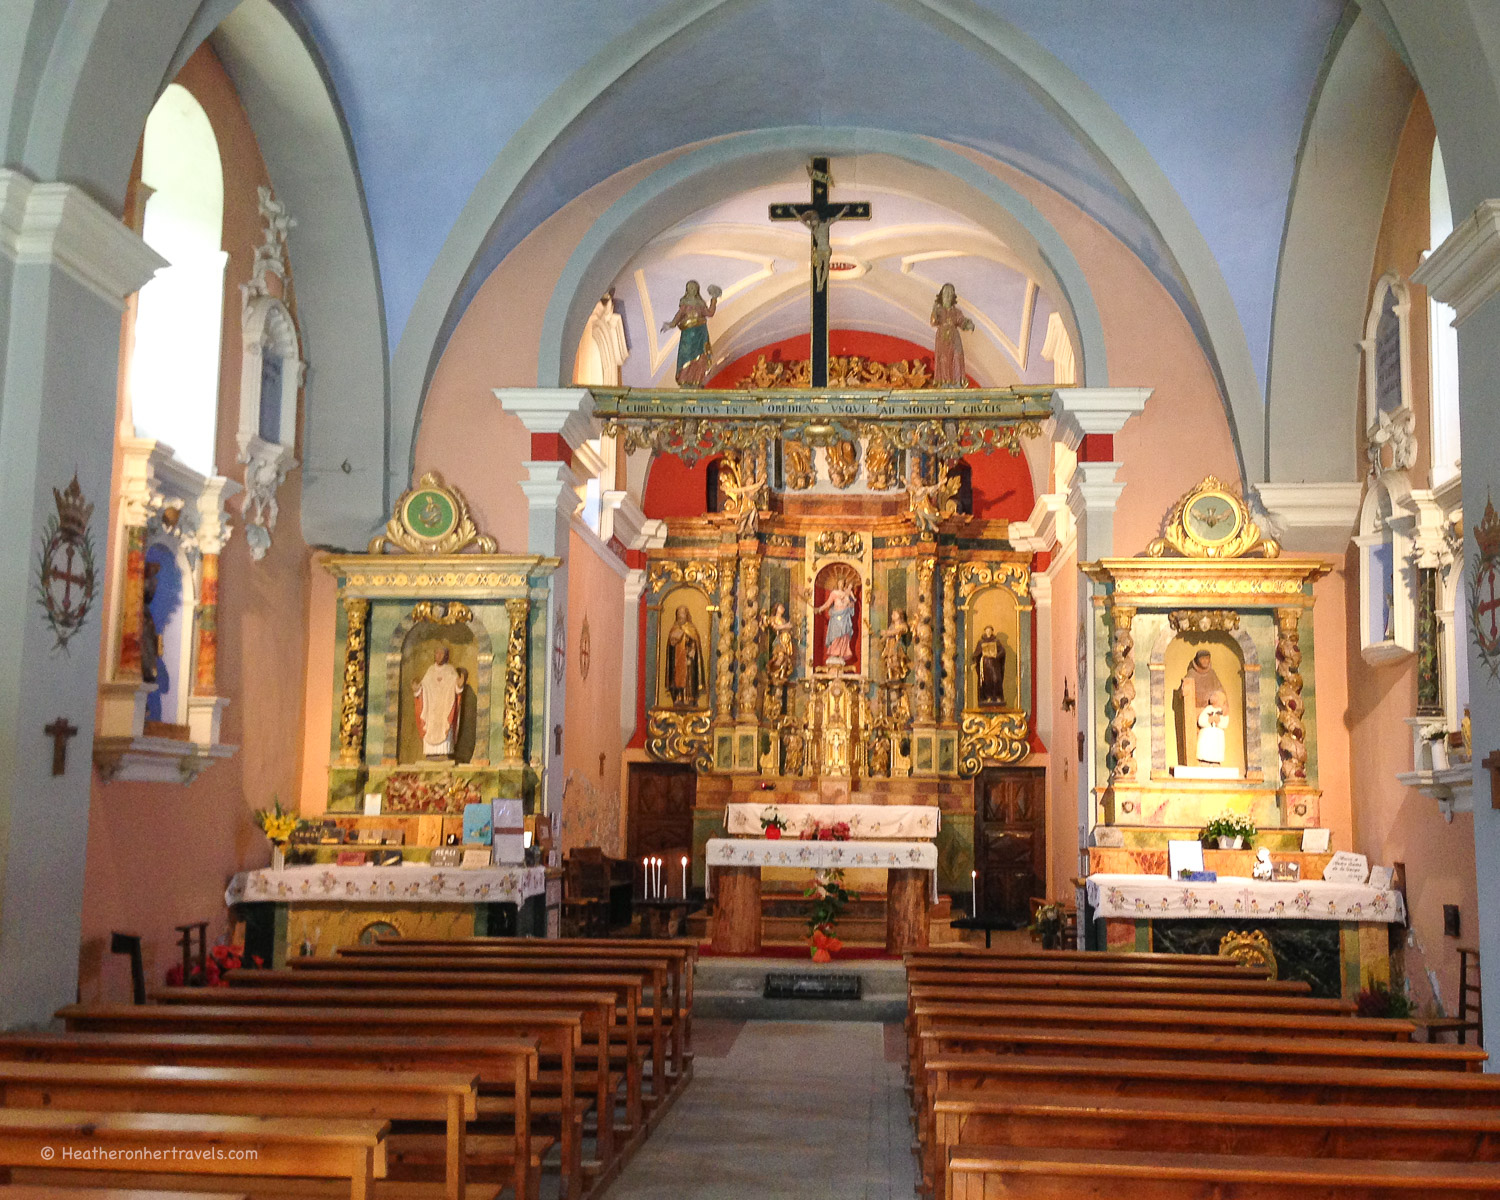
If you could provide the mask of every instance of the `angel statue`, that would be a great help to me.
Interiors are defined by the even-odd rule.
[[[766,491],[766,483],[757,456],[746,457],[725,457],[721,465],[719,485],[725,496],[724,513],[736,517],[736,529],[743,535],[753,534],[757,528],[761,496]]]
[[[722,294],[721,288],[711,284],[707,289],[709,300],[705,303],[701,295],[698,280],[688,280],[675,315],[660,327],[663,332],[676,327],[680,332],[677,354],[675,379],[680,387],[704,387],[712,361],[712,348],[708,336],[707,320],[715,314],[718,299]]]
[[[927,535],[935,534],[941,521],[955,515],[957,511],[956,495],[961,483],[959,476],[948,472],[946,465],[938,460],[936,481],[930,485],[920,483],[915,462],[907,485],[910,513],[920,532]]]
[[[785,688],[794,673],[796,652],[793,636],[795,626],[788,616],[786,603],[775,603],[770,614],[761,619],[771,635],[767,672],[769,680],[775,687]]]
[[[967,381],[961,332],[973,331],[975,325],[958,306],[955,286],[951,283],[944,283],[935,299],[929,323],[936,329],[934,348],[934,385],[940,387],[963,387]]]
[[[898,683],[905,680],[910,670],[910,660],[903,641],[909,631],[905,611],[900,608],[893,608],[890,613],[886,629],[879,635],[880,645],[880,656],[887,683]]]

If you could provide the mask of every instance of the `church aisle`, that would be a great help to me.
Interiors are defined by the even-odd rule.
[[[885,1027],[877,1023],[705,1022],[693,1034],[698,1047],[694,1081],[650,1140],[607,1193],[607,1200],[828,1200],[908,1200],[915,1195],[915,1168],[909,1148],[912,1139],[900,1061],[887,1061]]]

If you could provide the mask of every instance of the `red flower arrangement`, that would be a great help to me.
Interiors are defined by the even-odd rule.
[[[843,945],[842,941],[826,932],[824,928],[820,927],[814,930],[810,937],[812,961],[821,963],[831,961],[833,954],[842,949]]]
[[[244,947],[220,944],[211,948],[201,971],[192,969],[185,979],[182,964],[177,964],[167,969],[165,979],[167,986],[214,987],[228,986],[222,975],[229,971],[245,967]],[[264,968],[264,961],[259,955],[249,958],[254,968]]]
[[[803,829],[800,835],[800,840],[831,841],[846,841],[850,839],[850,825],[846,822],[837,822],[825,825],[811,822]]]

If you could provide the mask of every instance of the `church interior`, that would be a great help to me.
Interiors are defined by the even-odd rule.
[[[644,1200],[649,1197],[1471,1197],[1500,1195],[1500,1088],[1483,1045],[1500,960],[1500,326],[1500,9],[1464,0],[1103,1],[1079,7],[1024,0],[516,0],[504,5],[267,0],[19,0],[0,7],[0,487],[14,520],[0,527],[0,904],[0,1198],[201,1195]]]

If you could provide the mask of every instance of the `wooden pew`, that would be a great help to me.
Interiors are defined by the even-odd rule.
[[[593,1042],[595,1067],[591,1073],[575,1067],[578,1084],[586,1085],[591,1075],[594,1086],[600,1156],[607,1163],[614,1155],[614,1101],[616,1086],[611,1067],[610,1037],[615,1018],[615,993],[594,990],[510,989],[491,988],[457,991],[411,988],[318,988],[290,989],[241,987],[217,989],[210,1003],[219,1007],[341,1009],[408,1011],[412,1010],[495,1014],[500,1012],[516,1018],[534,1010],[578,1011],[583,1016],[583,1037]],[[163,988],[153,994],[162,1007],[199,1006],[205,1001],[203,988]]]
[[[1092,961],[1094,954],[1060,956],[1045,960],[997,958],[981,952],[949,957],[922,958],[908,962],[908,967],[928,971],[969,972],[982,963],[983,969],[1017,973],[1107,976],[1124,975],[1165,977],[1169,979],[1208,978],[1268,979],[1268,969],[1243,966],[1226,959],[1203,956],[1195,963],[1136,961]],[[1138,960],[1148,959],[1146,955],[1128,956]]]
[[[137,1189],[95,1188],[75,1188],[54,1186],[8,1185],[0,1184],[0,1200],[250,1200],[244,1193],[208,1192],[150,1191]]]
[[[1304,1158],[1279,1158],[1117,1151],[995,1148],[962,1144],[951,1149],[947,1169],[949,1200],[1080,1200],[1104,1196],[1112,1200],[1203,1200],[1210,1196],[1246,1200],[1476,1200],[1500,1196],[1500,1168],[1491,1163],[1424,1163]]]
[[[466,1073],[478,1080],[482,1104],[503,1096],[503,1110],[514,1117],[507,1159],[513,1163],[512,1182],[522,1200],[536,1192],[531,1180],[553,1140],[532,1130],[531,1085],[538,1073],[538,1052],[535,1038],[492,1038],[480,1039],[361,1037],[284,1038],[237,1035],[184,1034],[21,1033],[0,1035],[0,1078],[11,1064],[155,1066],[161,1068],[244,1068],[251,1063],[296,1063],[292,1076],[332,1074],[377,1075],[386,1081],[404,1073]],[[397,1138],[387,1159],[399,1160],[402,1139]]]
[[[557,1096],[563,1170],[571,1195],[581,1194],[581,1110],[577,1096],[575,1061],[583,1036],[584,1016],[578,1011],[485,1012],[462,1009],[407,1009],[250,1007],[202,1005],[97,1006],[72,1005],[57,1013],[70,1033],[247,1035],[268,1043],[278,1036],[295,1044],[314,1039],[349,1038],[351,1028],[365,1031],[359,1041],[374,1053],[383,1036],[422,1041],[466,1036],[501,1041],[520,1036],[534,1038],[540,1053],[560,1063]]]
[[[577,961],[596,970],[629,962],[662,962],[666,968],[671,991],[666,1010],[672,1023],[673,1061],[682,1075],[691,1059],[691,1014],[697,945],[692,943],[621,940],[617,939],[573,941],[554,939],[475,938],[442,942],[405,939],[382,940],[373,946],[346,946],[337,951],[340,958],[367,959],[389,956],[401,958],[518,958]],[[653,988],[653,1004],[657,994]]]
[[[1349,1017],[1355,1013],[1356,1004],[1349,1000],[1316,998],[1305,995],[1262,995],[1252,992],[1222,993],[1168,990],[1131,990],[1112,993],[1061,985],[1048,988],[977,986],[920,983],[909,986],[908,995],[912,1001],[987,1004],[1046,1004],[1062,1006],[1103,1005],[1114,999],[1133,1007],[1225,1011],[1248,1011]]]
[[[1075,990],[1118,991],[1169,989],[1178,993],[1213,994],[1238,994],[1287,997],[1310,996],[1311,987],[1305,980],[1270,980],[1262,977],[1221,971],[1209,976],[1164,978],[1159,975],[1092,974],[1085,972],[1055,973],[983,967],[971,970],[914,968],[907,971],[907,985],[1046,988],[1063,987]]]
[[[444,1127],[444,1195],[447,1200],[464,1200],[466,1126],[477,1117],[477,1077],[460,1072],[402,1072],[231,1067],[184,1067],[89,1063],[0,1062],[0,1108],[57,1108],[81,1111],[198,1113],[232,1116],[265,1116],[315,1118],[360,1118],[441,1123]]]
[[[990,949],[964,944],[950,944],[912,950],[904,954],[907,964],[924,964],[965,958],[982,961],[1047,962],[1074,962],[1086,964],[1127,963],[1170,965],[1216,965],[1233,970],[1246,969],[1237,961],[1223,956],[1148,952],[1144,953],[1121,951],[1089,951],[1081,953],[1071,953],[1038,949]]]
[[[504,964],[473,963],[464,971],[425,968],[403,961],[389,967],[385,960],[348,960],[340,958],[298,959],[299,969],[231,971],[224,976],[230,987],[345,988],[349,987],[418,988],[433,990],[480,990],[500,988],[616,989],[617,1007],[625,1022],[620,1035],[627,1075],[627,1109],[632,1126],[640,1122],[642,1103],[642,1059],[638,1050],[640,1017],[651,1022],[652,1103],[659,1102],[666,1086],[667,1025],[658,1006],[647,1010],[642,998],[658,968],[649,965],[569,964],[579,969],[553,970],[549,964],[518,960],[516,970]]]
[[[224,1176],[239,1180],[302,1178],[347,1181],[349,1200],[373,1200],[376,1179],[386,1176],[385,1140],[390,1123],[377,1120],[309,1120],[168,1113],[108,1113],[59,1109],[0,1108],[0,1167],[9,1168],[16,1182],[47,1182],[125,1174],[139,1179]]]

